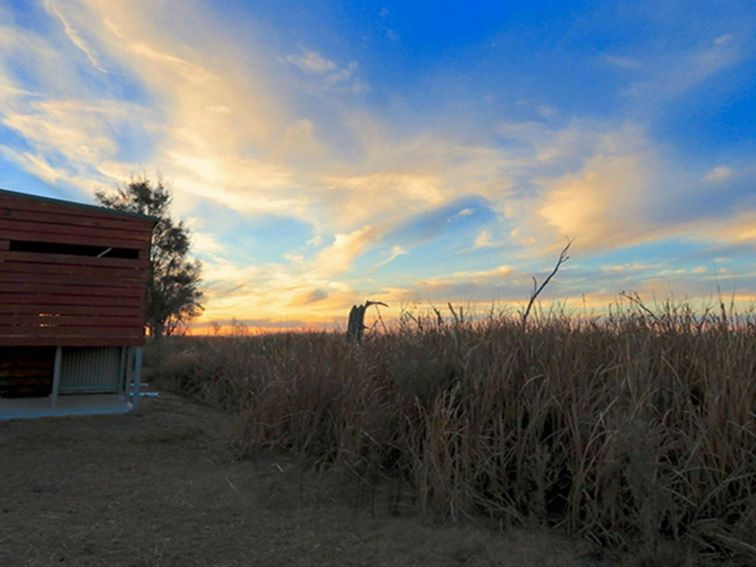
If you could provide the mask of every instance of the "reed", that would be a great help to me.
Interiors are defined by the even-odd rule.
[[[444,317],[437,311],[428,315],[406,314],[386,332],[369,335],[362,345],[348,344],[340,334],[322,333],[172,339],[160,375],[175,388],[238,414],[234,443],[243,451],[272,446],[293,449],[321,463],[345,467],[372,485],[389,478],[410,488],[418,511],[457,519],[486,517],[505,525],[539,522],[612,548],[654,555],[672,542],[703,557],[756,561],[756,320],[752,314],[697,314],[687,305],[664,304],[658,310],[633,302],[602,317],[580,317],[534,312],[524,327],[522,317],[492,314],[482,318]]]

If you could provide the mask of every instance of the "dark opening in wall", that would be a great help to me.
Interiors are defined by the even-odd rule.
[[[94,257],[100,257],[130,259],[137,259],[139,253],[138,249],[122,248],[116,248],[92,245],[65,244],[50,242],[22,241],[10,241],[9,250],[13,252],[25,252],[55,254]]]
[[[0,347],[0,398],[43,397],[50,395],[52,388],[55,352],[55,348],[49,347]]]

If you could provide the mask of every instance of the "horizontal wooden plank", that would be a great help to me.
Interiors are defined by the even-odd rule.
[[[53,360],[55,353],[54,349],[46,348],[36,348],[32,347],[18,348],[11,349],[6,347],[4,348],[0,348],[0,360],[5,360],[12,359],[17,361],[21,359],[25,363],[32,362],[37,363],[41,360],[46,360],[48,357],[51,364]]]
[[[44,385],[36,384],[28,387],[15,384],[7,385],[0,385],[0,397],[8,399],[19,398],[43,398],[49,396],[51,389],[51,381]]]
[[[80,296],[87,297],[97,296],[104,297],[110,297],[119,299],[124,298],[138,298],[143,296],[146,292],[144,288],[126,287],[117,287],[109,286],[65,284],[38,282],[30,283],[8,283],[0,282],[0,294],[5,293],[32,294],[45,296],[50,295]]]
[[[0,311],[4,311],[4,306],[11,305],[37,305],[41,304],[52,305],[71,305],[127,307],[141,308],[144,302],[143,298],[131,297],[120,298],[109,296],[87,296],[65,295],[44,295],[29,293],[6,293],[0,292]]]
[[[151,232],[142,229],[130,230],[119,228],[107,228],[85,227],[72,224],[62,224],[50,222],[28,221],[0,219],[0,229],[10,231],[29,232],[43,234],[59,234],[91,237],[93,240],[101,238],[139,242],[143,245],[151,240]]]
[[[19,314],[17,315],[8,315],[0,317],[0,328],[4,327],[21,326],[46,326],[67,327],[74,326],[97,327],[103,326],[110,327],[140,327],[144,326],[144,319],[135,316],[127,317],[100,316],[98,317],[74,315],[48,315],[44,316],[25,314]]]
[[[9,248],[10,243],[8,240],[4,240],[0,239],[0,250],[8,250]]]
[[[67,337],[90,336],[113,337],[137,337],[143,335],[143,328],[139,326],[135,327],[85,327],[0,327],[0,336],[9,337],[9,336],[28,337]]]
[[[83,347],[112,346],[143,346],[145,343],[145,337],[113,337],[91,336],[67,337],[24,337],[0,336],[0,347],[5,346],[19,347],[28,346],[59,346],[64,347],[68,346]]]
[[[59,315],[66,315],[87,317],[91,316],[102,317],[108,316],[119,317],[133,317],[143,319],[143,308],[130,306],[100,306],[88,304],[76,305],[72,305],[68,304],[60,305],[40,303],[16,304],[4,304],[0,303],[0,317],[15,315],[24,315],[37,316],[40,314],[44,314],[48,316]]]
[[[0,220],[5,219],[24,221],[48,223],[67,224],[84,227],[117,229],[150,231],[153,226],[151,222],[136,218],[117,216],[105,216],[101,215],[95,216],[82,216],[69,212],[46,210],[48,211],[31,210],[24,204],[19,204],[13,207],[4,206],[0,205]]]
[[[61,285],[71,285],[76,284],[80,285],[103,286],[122,288],[134,288],[140,290],[146,290],[146,282],[144,278],[128,277],[107,277],[87,275],[76,275],[52,273],[24,273],[0,271],[0,283],[4,283],[27,284],[31,282],[48,284],[53,283]]]
[[[42,391],[29,391],[27,390],[20,393],[14,391],[10,393],[6,392],[0,392],[0,397],[9,399],[18,398],[46,397],[50,394]]]
[[[47,360],[43,352],[43,356],[39,356],[40,360],[36,361],[10,356],[0,362],[0,375],[6,375],[20,373],[20,375],[34,374],[38,374],[52,368],[52,359]],[[0,357],[4,356],[0,354]]]
[[[53,364],[38,368],[30,368],[25,366],[19,367],[21,368],[10,367],[5,371],[0,370],[0,379],[6,380],[18,379],[27,380],[31,380],[43,378],[52,378]]]
[[[7,261],[62,265],[83,266],[121,267],[125,268],[142,269],[146,269],[149,265],[149,261],[144,259],[131,259],[87,257],[58,254],[49,254],[41,253],[0,251],[0,262]]]
[[[0,364],[0,376],[34,376],[47,373],[52,370],[53,364],[53,360],[43,360],[35,364],[23,359],[11,358]]]
[[[12,353],[4,353],[0,352],[0,374],[8,374],[11,372],[27,372],[38,373],[52,366],[52,356],[44,356],[51,353],[36,353],[35,358],[13,356]],[[11,350],[6,348],[1,350]]]
[[[0,239],[36,242],[53,242],[61,244],[71,244],[93,246],[134,249],[137,250],[148,247],[148,242],[144,241],[121,239],[114,237],[91,237],[85,234],[63,234],[61,233],[53,235],[35,231],[22,231],[8,230],[0,225]]]
[[[0,207],[11,209],[80,217],[104,220],[109,219],[126,221],[139,225],[148,226],[152,226],[152,221],[148,219],[121,213],[104,208],[84,208],[74,203],[63,203],[44,201],[23,196],[12,196],[4,194],[0,196]]]
[[[146,282],[150,273],[147,268],[127,268],[107,266],[92,266],[49,264],[42,264],[27,262],[9,261],[0,262],[0,271],[7,273],[44,275],[93,277],[98,278],[108,278],[116,280],[125,279],[133,279]]]
[[[2,389],[4,397],[8,397],[7,393],[10,387],[18,386],[29,387],[39,386],[41,384],[46,384],[52,381],[52,375],[44,374],[36,374],[38,375],[18,376],[4,376],[0,375],[0,389]]]
[[[0,367],[0,376],[5,376],[32,377],[47,374],[48,371],[52,371],[52,364],[47,364],[47,363],[36,366],[32,366],[24,363],[25,361],[10,360],[4,367]]]

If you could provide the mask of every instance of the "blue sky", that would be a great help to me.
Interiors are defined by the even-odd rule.
[[[686,296],[705,301],[720,288],[748,307],[756,298],[756,11],[753,2],[273,2],[125,2],[0,0],[0,187],[90,203],[95,189],[118,186],[134,175],[162,176],[175,190],[175,212],[193,228],[195,252],[204,262],[208,304],[203,323],[240,318],[261,326],[324,324],[341,319],[350,305],[368,298],[385,300],[393,310],[420,303],[518,306],[528,295],[532,276],[547,273],[566,237],[574,238],[572,258],[547,294],[576,306],[605,307],[624,288],[648,297]]]

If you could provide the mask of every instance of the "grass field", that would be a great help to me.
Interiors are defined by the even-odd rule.
[[[437,525],[410,514],[391,514],[384,498],[370,511],[360,504],[360,491],[337,473],[306,470],[292,452],[259,450],[252,458],[239,459],[228,439],[232,416],[163,391],[158,399],[144,399],[138,410],[130,414],[9,421],[0,421],[0,497],[0,563],[3,567],[56,565],[145,567],[348,566],[399,566],[604,567],[618,567],[618,562],[599,557],[589,544],[535,530],[515,529],[502,534],[461,525]]]
[[[601,318],[540,315],[524,326],[518,318],[500,315],[465,320],[458,311],[405,316],[384,332],[370,334],[362,345],[348,344],[339,333],[320,333],[168,339],[147,358],[164,384],[236,414],[233,441],[243,453],[267,447],[292,449],[317,466],[331,466],[351,473],[364,490],[366,507],[378,488],[394,490],[396,504],[409,502],[415,512],[452,521],[463,519],[495,526],[542,525],[637,557],[638,564],[669,565],[728,559],[738,565],[756,562],[756,319],[723,311],[700,316],[684,305],[653,309],[637,304]]]

